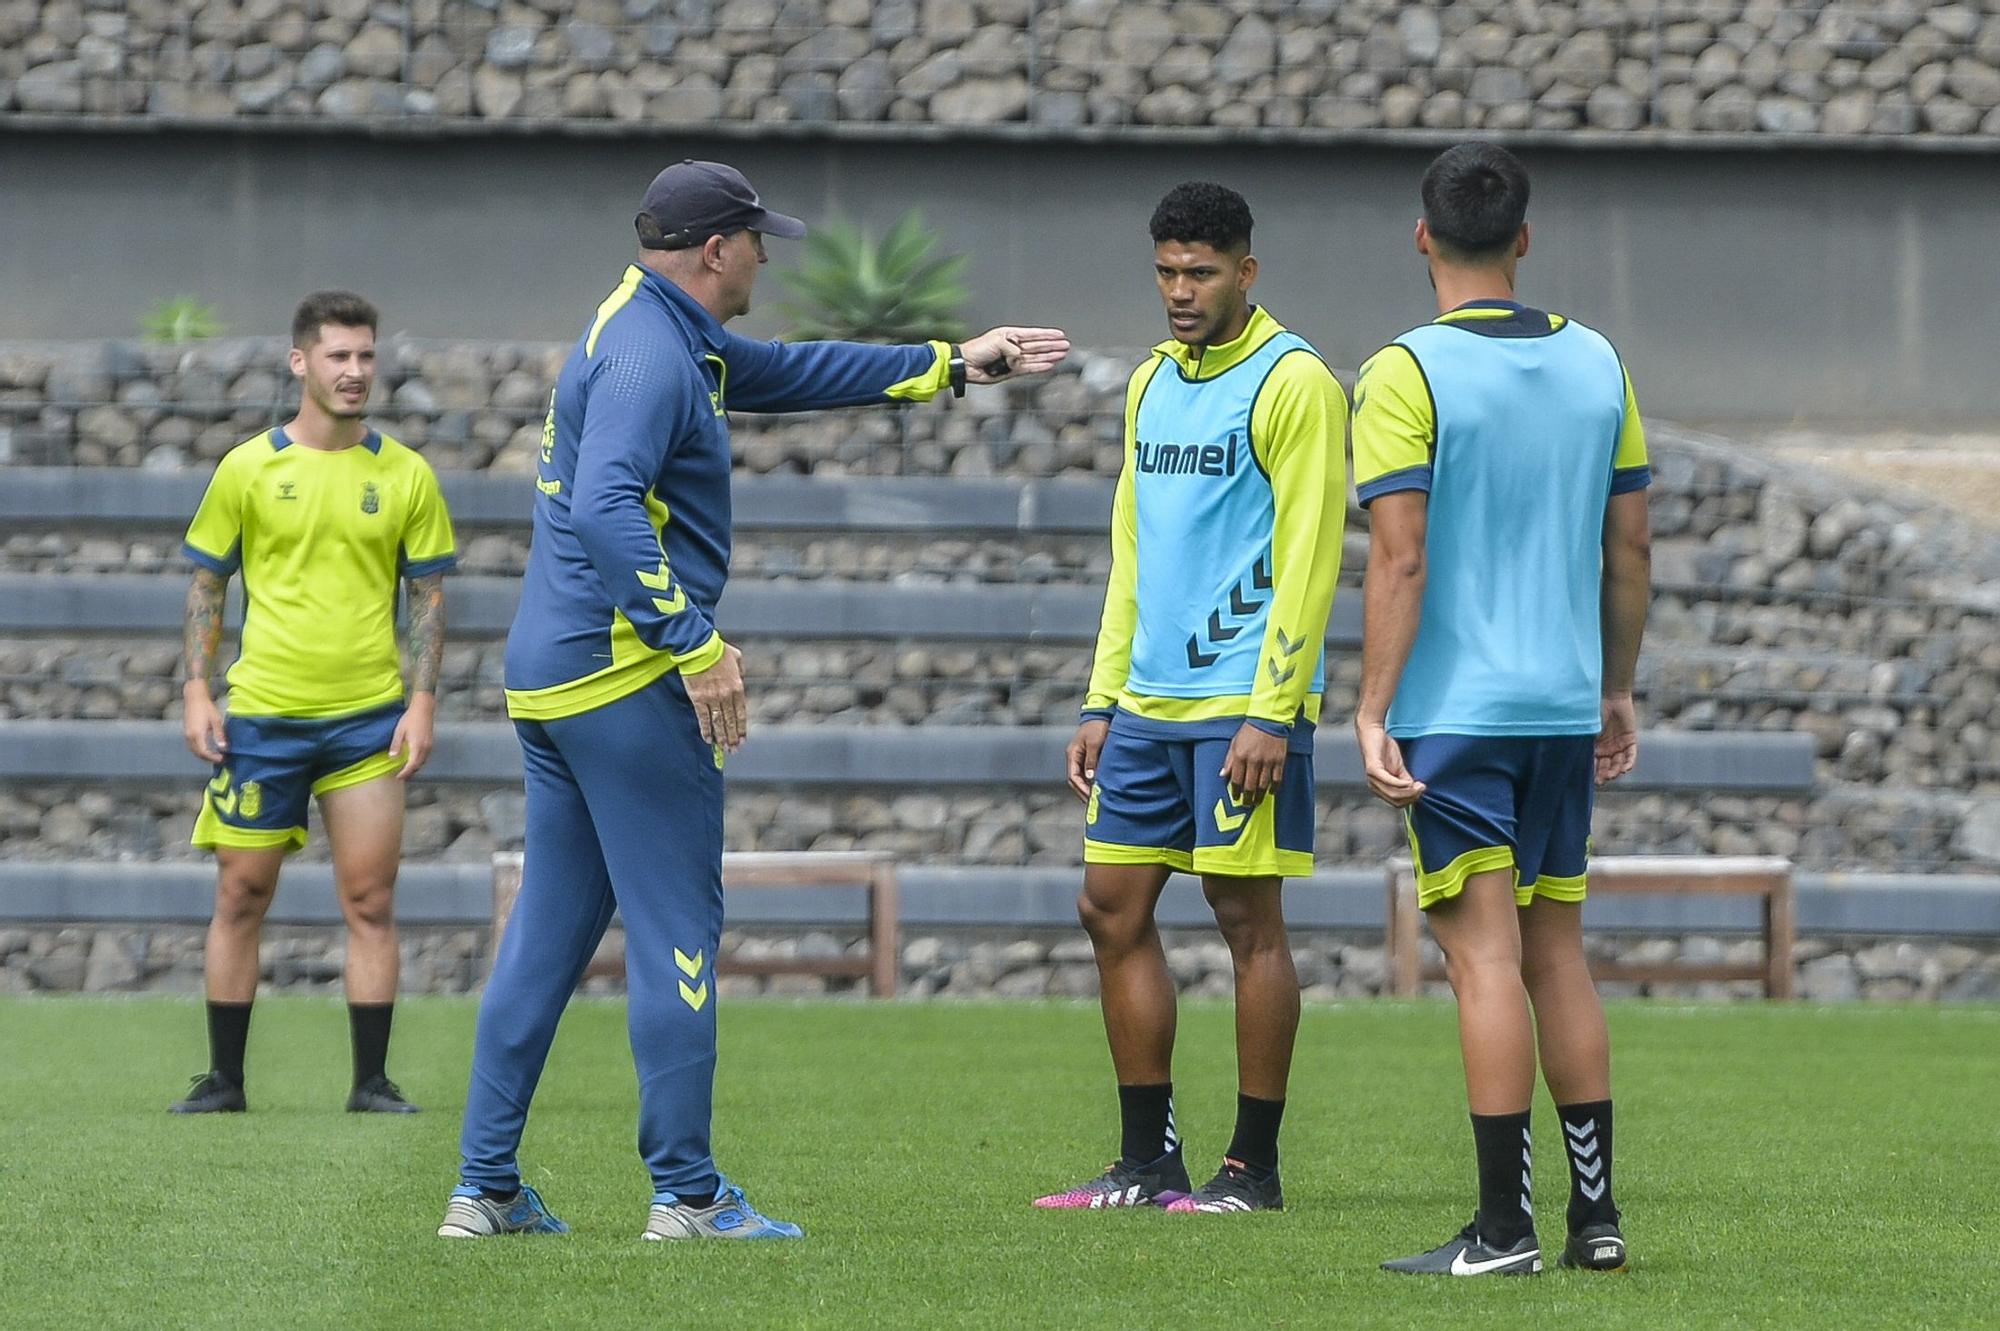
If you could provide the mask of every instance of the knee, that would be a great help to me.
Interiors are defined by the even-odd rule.
[[[1210,895],[1208,899],[1218,927],[1237,964],[1241,965],[1262,956],[1289,951],[1289,945],[1281,913],[1271,904],[1253,900],[1240,893],[1225,892]]]
[[[1580,941],[1567,939],[1560,942],[1542,940],[1523,949],[1520,971],[1524,983],[1531,989],[1561,984],[1580,975],[1589,983],[1588,963]]]
[[[1099,952],[1119,952],[1135,947],[1143,940],[1152,927],[1151,910],[1142,911],[1097,899],[1087,888],[1078,896],[1078,918]]]
[[[350,928],[361,930],[386,930],[393,924],[393,882],[382,881],[355,885],[344,890],[342,896],[343,914]]]
[[[1456,995],[1462,1000],[1519,990],[1524,986],[1522,961],[1518,952],[1495,948],[1462,947],[1447,950],[1445,955],[1447,977]]]
[[[224,871],[218,879],[216,915],[219,921],[232,925],[251,925],[261,922],[274,896],[276,885],[275,879],[237,872]]]

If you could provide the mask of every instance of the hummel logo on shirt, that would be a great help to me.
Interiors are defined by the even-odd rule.
[[[1235,476],[1237,468],[1236,458],[1239,435],[1231,433],[1227,444],[1161,443],[1136,442],[1135,464],[1138,471],[1148,473],[1210,476],[1214,477]]]

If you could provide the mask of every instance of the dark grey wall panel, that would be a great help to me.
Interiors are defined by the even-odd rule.
[[[766,785],[905,786],[1058,785],[1063,769],[1063,750],[1072,732],[1066,727],[780,727],[760,730],[728,766],[732,783]],[[176,721],[0,721],[0,780],[193,780],[205,767],[186,750]],[[1620,788],[1755,792],[1808,792],[1814,783],[1812,736],[1780,733],[1650,732],[1642,738],[1639,766]],[[502,721],[441,726],[425,779],[482,784],[518,782],[521,761],[512,727]],[[1330,726],[1315,751],[1316,773],[1320,782],[1349,789],[1362,784],[1359,757],[1346,726]]]
[[[216,304],[234,332],[280,331],[302,292],[335,284],[374,295],[390,328],[437,336],[566,340],[577,336],[631,252],[630,222],[645,184],[664,161],[709,155],[741,164],[774,203],[814,220],[842,214],[879,226],[920,205],[951,248],[969,255],[973,322],[1056,321],[1089,346],[1142,348],[1166,335],[1149,271],[1145,219],[1163,190],[1188,177],[1218,178],[1244,191],[1258,216],[1259,297],[1346,369],[1434,309],[1411,235],[1428,146],[746,140],[684,134],[612,139],[501,136],[392,141],[352,135],[76,133],[0,131],[0,179],[36,183],[0,192],[8,261],[0,270],[0,337],[127,336],[148,304],[185,291]],[[1991,374],[1987,283],[2000,183],[1992,155],[1849,150],[1568,149],[1540,144],[1522,151],[1534,177],[1534,248],[1522,267],[1523,297],[1598,325],[1621,347],[1647,409],[1669,417],[1928,421],[2000,417],[2000,377]],[[775,333],[781,291],[767,279],[745,332]],[[144,243],[133,243],[131,199],[145,199]],[[774,268],[795,261],[796,247],[775,245]]]
[[[890,477],[851,478],[757,475],[736,477],[732,484],[735,530],[855,530],[899,532],[1054,534],[1100,534],[1107,530],[1112,492],[1111,481]],[[0,488],[0,523],[60,527],[94,525],[183,529],[195,510],[208,479],[207,469],[159,471],[120,467],[89,468],[10,467]],[[485,472],[445,472],[439,477],[455,522],[460,527],[525,527],[530,522],[533,491],[524,476]]]
[[[0,861],[0,920],[199,922],[207,919],[213,902],[214,871],[206,864]],[[1986,937],[2000,935],[2000,877],[1807,874],[1797,880],[1799,925],[1808,934],[1908,934]],[[1074,868],[905,867],[898,873],[904,927],[1073,927],[1080,871]],[[1661,894],[1594,898],[1585,905],[1586,923],[1594,930],[1621,932],[1747,932],[1758,928],[1755,902],[1727,898]],[[1379,930],[1384,924],[1383,873],[1360,866],[1330,869],[1286,884],[1286,915],[1295,928]],[[491,919],[491,877],[486,865],[409,864],[399,877],[398,916],[406,924],[482,925]],[[754,889],[730,894],[725,908],[730,925],[852,923],[865,918],[861,889]],[[279,924],[334,924],[340,922],[328,865],[300,863],[287,867],[269,918]],[[1194,879],[1176,874],[1161,902],[1160,923],[1180,927],[1206,927],[1212,920]]]
[[[995,584],[977,585],[911,585],[831,580],[780,582],[740,580],[726,589],[716,619],[732,638],[906,639],[1072,645],[1094,643],[1104,592],[1097,586]],[[170,575],[0,574],[0,633],[180,633],[187,577]],[[518,600],[519,580],[511,577],[462,576],[448,580],[448,618],[453,639],[489,639],[506,635]],[[1359,647],[1361,598],[1351,593],[1337,601],[1329,624],[1328,643],[1339,650]],[[240,622],[240,587],[232,582],[228,618],[232,628]]]

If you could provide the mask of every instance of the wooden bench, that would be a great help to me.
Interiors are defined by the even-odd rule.
[[[726,853],[722,859],[724,893],[742,889],[775,888],[861,887],[867,891],[868,952],[860,956],[814,957],[718,958],[719,975],[758,975],[799,974],[867,979],[872,996],[891,997],[897,990],[900,958],[896,868],[890,855],[866,852]],[[504,851],[493,856],[493,894],[492,955],[496,955],[522,879],[522,853]],[[606,941],[584,974],[622,978],[625,970],[622,949]]]
[[[1765,960],[1752,964],[1668,962],[1655,964],[1591,963],[1595,979],[1640,982],[1703,980],[1760,980],[1768,999],[1791,999],[1794,993],[1793,962],[1796,932],[1792,863],[1777,857],[1692,857],[1636,856],[1593,858],[1588,865],[1588,890],[1591,895],[1634,893],[1714,893],[1761,897]],[[1420,931],[1415,876],[1409,860],[1391,862],[1387,872],[1387,967],[1390,993],[1415,995],[1422,980],[1445,978],[1441,966],[1420,966],[1419,939]]]

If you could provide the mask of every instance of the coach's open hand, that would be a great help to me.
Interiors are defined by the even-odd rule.
[[[966,363],[966,382],[973,384],[993,384],[1009,378],[1048,372],[1065,360],[1071,346],[1066,334],[1061,329],[1005,326],[990,330],[960,344]]]
[[[1067,778],[1069,786],[1082,801],[1088,802],[1100,755],[1108,734],[1109,721],[1090,717],[1081,723],[1066,749]]]
[[[683,675],[683,683],[696,715],[702,740],[732,753],[740,747],[748,735],[747,702],[741,670],[741,652],[736,647],[725,645],[722,656],[709,669]]]
[[[408,780],[418,773],[427,762],[433,748],[436,699],[434,692],[419,691],[411,694],[405,713],[395,729],[389,751],[392,756],[404,756],[406,760],[397,774],[398,780]]]
[[[1400,747],[1387,732],[1384,723],[1356,717],[1357,740],[1367,781],[1373,793],[1394,807],[1403,808],[1415,803],[1426,789],[1426,785],[1411,778],[1405,766]]]
[[[1263,731],[1246,721],[1235,733],[1219,774],[1225,778],[1231,799],[1239,808],[1253,808],[1272,790],[1282,783],[1289,750],[1288,738]]]

